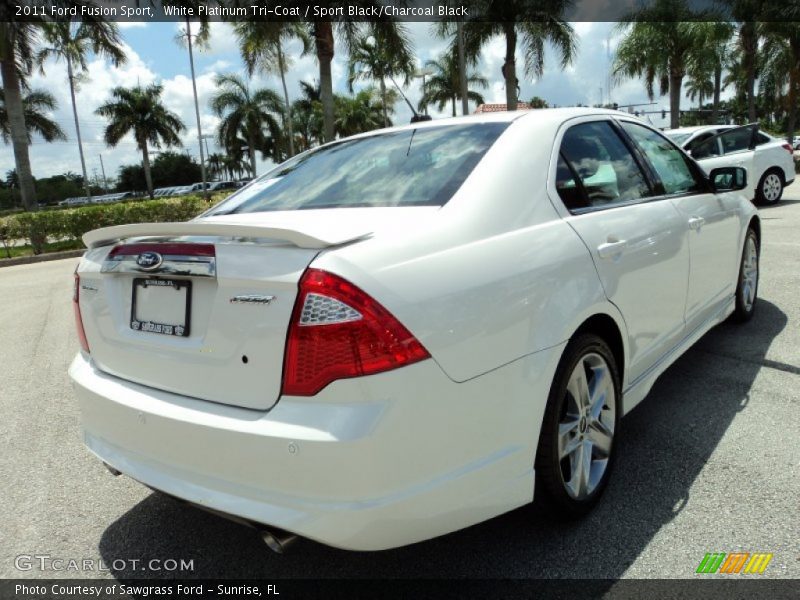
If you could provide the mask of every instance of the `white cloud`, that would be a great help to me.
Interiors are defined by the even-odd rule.
[[[117,23],[118,27],[122,30],[138,28],[143,28],[147,27],[148,23],[144,22],[128,21],[122,21]]]

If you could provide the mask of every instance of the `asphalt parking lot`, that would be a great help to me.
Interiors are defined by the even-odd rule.
[[[525,508],[463,531],[398,550],[375,553],[344,552],[302,540],[282,557],[269,552],[254,531],[167,499],[124,477],[113,478],[82,446],[77,408],[66,372],[77,346],[70,300],[74,259],[0,269],[0,461],[3,484],[0,488],[0,577],[166,577],[170,572],[125,568],[84,572],[17,570],[14,558],[26,554],[45,554],[57,559],[102,559],[108,566],[118,559],[147,561],[174,559],[193,560],[195,570],[178,574],[185,577],[304,577],[643,578],[693,578],[704,553],[745,551],[775,554],[763,577],[800,578],[800,297],[800,184],[790,187],[779,206],[761,210],[763,237],[760,300],[754,320],[743,326],[723,324],[709,333],[660,378],[647,400],[623,420],[618,465],[603,501],[586,520],[564,524]]]

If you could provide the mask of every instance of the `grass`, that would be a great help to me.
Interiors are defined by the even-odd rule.
[[[45,244],[42,250],[42,254],[78,249],[82,249],[85,247],[80,240],[63,240],[55,242],[49,242]],[[0,261],[10,258],[14,258],[30,256],[34,255],[33,249],[30,245],[16,246],[6,248],[0,245]]]

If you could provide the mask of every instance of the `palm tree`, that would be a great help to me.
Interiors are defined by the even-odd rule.
[[[122,42],[116,24],[100,19],[80,23],[68,21],[47,22],[43,26],[43,37],[47,46],[40,51],[38,57],[40,64],[52,57],[57,61],[63,59],[66,63],[77,140],[85,190],[87,197],[91,195],[84,156],[75,94],[76,90],[76,71],[85,71],[87,67],[86,58],[90,51],[97,55],[104,55],[110,58],[113,65],[118,66],[126,61],[126,57],[121,48]]]
[[[143,165],[148,194],[153,198],[153,189],[148,144],[160,149],[162,144],[168,147],[180,145],[179,133],[187,128],[178,116],[163,105],[161,97],[163,86],[159,84],[152,84],[146,87],[137,86],[132,88],[116,87],[111,92],[111,100],[98,108],[95,113],[110,120],[105,130],[105,141],[110,146],[116,146],[127,133],[132,133],[138,147],[142,153]]]
[[[207,158],[207,162],[210,178],[214,179],[219,177],[224,174],[224,165],[225,157],[218,153],[212,153]]]
[[[793,142],[797,111],[798,87],[800,83],[800,22],[782,22],[770,22],[762,24],[764,36],[763,56],[764,60],[764,75],[767,80],[771,78],[779,82],[778,89],[783,88],[783,81],[786,81],[787,131],[787,140],[791,146]]]
[[[354,96],[336,96],[336,131],[340,136],[345,137],[387,126],[391,126],[391,121],[388,121],[383,95],[378,93],[374,88],[366,88],[361,90]],[[391,90],[387,93],[392,97],[392,107],[398,93]]]
[[[671,128],[678,128],[680,119],[681,87],[689,66],[692,53],[702,46],[702,23],[692,22],[698,15],[690,10],[686,0],[656,0],[653,4],[634,13],[617,27],[626,33],[617,48],[613,71],[617,79],[628,77],[644,77],[648,98],[653,99],[655,95],[654,85],[658,82],[660,95],[669,93]]]
[[[748,118],[751,123],[757,120],[756,107],[755,83],[759,49],[759,44],[761,37],[761,28],[758,22],[763,16],[768,4],[769,0],[721,0],[730,8],[730,15],[738,24],[737,45],[741,62],[745,77],[745,92],[748,108]]]
[[[730,44],[734,31],[733,25],[726,21],[710,21],[697,24],[698,29],[697,33],[700,39],[700,45],[690,53],[690,78],[695,79],[694,75],[702,71],[710,72],[713,78],[712,89],[712,104],[711,123],[717,123],[721,92],[724,87],[723,82],[723,72],[729,64],[731,56]]]
[[[249,150],[251,175],[256,177],[256,150],[260,150],[263,158],[270,154],[277,163],[283,158],[278,143],[283,135],[275,116],[283,114],[283,103],[279,96],[272,90],[266,88],[251,90],[247,82],[239,76],[229,74],[216,77],[215,83],[221,89],[211,98],[211,109],[222,119],[218,133],[219,143],[230,152],[231,147],[236,146],[238,137],[242,136]]]
[[[38,209],[28,147],[28,130],[25,119],[22,89],[24,80],[32,71],[35,61],[34,47],[38,42],[37,16],[24,17],[21,21],[17,15],[17,8],[29,5],[22,0],[8,0],[0,5],[0,75],[4,92],[4,102],[7,113],[8,127],[15,160],[16,171],[18,175],[22,204],[26,210],[33,211]]]
[[[27,143],[31,143],[33,134],[39,134],[47,143],[57,140],[67,140],[66,135],[57,123],[49,118],[47,113],[57,108],[57,102],[51,94],[42,90],[30,90],[22,98],[24,113],[25,124],[27,131]],[[7,144],[11,141],[8,113],[5,102],[5,93],[0,90],[0,139]]]
[[[360,37],[351,49],[348,67],[349,72],[348,85],[352,94],[354,81],[360,80],[377,81],[380,91],[384,127],[389,126],[386,77],[393,81],[395,77],[402,77],[404,85],[408,85],[415,72],[415,67],[408,30],[406,26],[399,24],[395,25],[391,35],[387,37],[388,29],[383,25],[376,25],[373,35]]]
[[[323,140],[323,128],[322,105],[320,99],[321,92],[319,86],[303,81],[299,81],[302,97],[295,101],[292,108],[294,130],[298,133],[297,141],[302,151],[306,150]]]
[[[406,42],[400,34],[395,21],[368,23],[360,23],[348,20],[340,20],[335,23],[328,21],[312,21],[308,23],[310,35],[313,41],[320,69],[320,100],[322,108],[323,126],[323,141],[331,141],[335,135],[334,112],[334,100],[331,65],[334,55],[336,35],[343,42],[348,53],[354,46],[359,37],[373,35],[376,39],[380,38],[390,52],[403,47]],[[346,6],[354,5],[354,1],[344,2],[336,0],[325,5],[330,6]],[[380,3],[369,0],[358,0],[355,4],[366,6],[380,6]]]
[[[571,25],[563,20],[564,12],[573,3],[569,0],[552,0],[544,4],[539,0],[485,0],[480,20],[468,20],[463,25],[465,50],[468,57],[473,60],[479,56],[483,47],[495,37],[502,36],[505,40],[506,49],[504,63],[501,70],[505,81],[507,110],[517,110],[519,87],[516,64],[516,54],[518,43],[522,44],[525,60],[524,71],[527,77],[538,78],[543,75],[544,67],[545,48],[548,43],[559,53],[561,69],[572,63],[577,52],[577,37]],[[444,23],[439,30],[443,33],[452,33],[455,29],[454,23]]]
[[[706,69],[698,69],[691,74],[687,80],[686,87],[686,94],[693,102],[696,98],[698,102],[698,108],[701,110],[705,99],[714,95],[714,83],[712,80],[712,74]]]
[[[280,76],[284,99],[282,114],[283,127],[288,133],[289,156],[294,156],[295,150],[292,111],[285,74],[290,66],[290,59],[285,55],[283,44],[292,39],[298,39],[302,44],[302,55],[306,54],[310,47],[310,39],[305,25],[298,22],[268,22],[245,21],[234,23],[233,27],[239,40],[240,52],[250,75],[257,70],[267,73],[276,73]]]
[[[423,94],[417,107],[421,110],[425,107],[433,105],[441,112],[449,102],[452,106],[452,116],[456,116],[456,104],[461,95],[457,55],[452,52],[447,52],[435,60],[428,60],[425,64],[425,68],[433,71],[433,74],[426,78],[423,88]],[[488,81],[474,72],[468,71],[466,75],[468,90],[467,95],[468,99],[476,104],[482,104],[485,98],[479,93],[468,88],[475,86],[484,89],[488,87]]]

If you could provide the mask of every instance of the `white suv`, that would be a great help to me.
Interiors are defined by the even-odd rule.
[[[784,187],[792,183],[795,177],[795,170],[792,147],[787,143],[758,130],[758,124],[741,126],[721,125],[680,128],[663,132],[671,139],[689,153],[708,172],[715,168],[725,166],[737,166],[745,168],[748,174],[748,185],[745,191],[757,203],[767,205],[777,203],[781,198]]]

